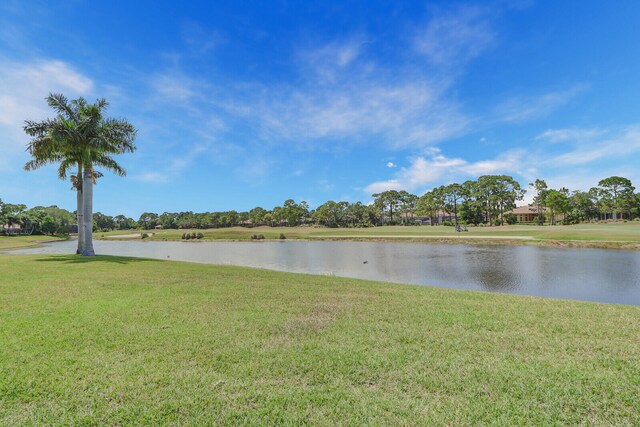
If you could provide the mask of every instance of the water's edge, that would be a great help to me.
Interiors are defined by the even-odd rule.
[[[609,303],[640,305],[640,252],[629,250],[610,251],[606,249],[558,248],[531,246],[470,245],[460,244],[454,245],[402,242],[303,241],[245,242],[159,242],[98,240],[94,242],[97,254],[127,256],[212,264],[245,266],[289,272],[326,275],[448,288],[485,291]],[[40,247],[6,251],[12,254],[75,254],[76,240],[42,243]]]

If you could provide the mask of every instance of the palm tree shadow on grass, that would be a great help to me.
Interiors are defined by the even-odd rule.
[[[45,258],[41,258],[34,260],[40,262],[52,262],[72,264],[78,264],[102,262],[121,264],[126,264],[142,262],[157,261],[146,258],[127,257],[102,255],[90,257],[72,254],[74,255],[53,255]]]

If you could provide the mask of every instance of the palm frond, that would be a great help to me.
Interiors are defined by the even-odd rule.
[[[55,110],[59,115],[65,116],[72,119],[76,117],[76,113],[72,105],[70,105],[68,100],[63,94],[57,93],[50,93],[46,100],[49,106]]]
[[[117,163],[113,158],[105,154],[101,154],[96,156],[93,160],[93,164],[107,169],[120,176],[126,176],[126,170]]]
[[[103,114],[109,104],[103,97],[91,105],[83,97],[70,101],[63,95],[51,93],[47,98],[48,105],[58,113],[55,118],[42,121],[25,121],[24,130],[32,138],[26,149],[34,158],[25,164],[25,170],[32,170],[51,163],[59,163],[58,176],[64,180],[70,170],[77,166],[91,168],[95,165],[106,168],[121,176],[126,176],[126,171],[110,156],[135,151],[134,141],[137,133],[136,128],[124,119],[104,118]],[[72,183],[76,189],[81,184],[81,177],[72,176]],[[99,172],[94,172],[94,179],[103,175]]]
[[[67,176],[67,172],[76,169],[78,164],[76,160],[71,158],[64,158],[66,159],[61,159],[60,164],[58,168],[58,176],[59,178],[64,180]]]

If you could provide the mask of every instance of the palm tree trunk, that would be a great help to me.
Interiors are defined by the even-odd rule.
[[[95,256],[92,239],[93,217],[92,201],[93,189],[92,190],[93,182],[93,167],[85,167],[83,174],[82,187],[83,211],[83,234],[84,246],[81,254],[84,256]]]
[[[84,247],[84,235],[83,228],[84,223],[83,216],[83,193],[81,188],[77,188],[77,211],[78,241],[77,254],[82,254]]]

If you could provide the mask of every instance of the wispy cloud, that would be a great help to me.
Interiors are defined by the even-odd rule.
[[[531,120],[539,119],[547,116],[562,106],[568,103],[588,88],[584,85],[575,85],[567,89],[558,91],[548,92],[541,95],[525,96],[518,96],[508,99],[496,107],[494,115],[496,121],[519,123]]]
[[[48,60],[29,63],[23,63],[3,61],[3,65],[0,69],[0,125],[21,126],[25,118],[40,118],[48,108],[44,100],[49,93],[58,91],[75,95],[86,95],[92,92],[94,85],[92,80],[78,71],[72,66],[64,62],[56,60]]]
[[[298,63],[307,77],[311,77],[320,83],[332,83],[336,81],[345,70],[357,60],[361,53],[367,41],[361,36],[355,36],[343,41],[336,40],[319,47],[314,47],[302,49],[298,52]]]
[[[168,174],[160,172],[155,172],[149,171],[133,176],[133,179],[143,182],[148,183],[160,184],[168,182],[170,178]]]
[[[478,7],[463,6],[452,12],[438,13],[427,24],[425,28],[416,35],[414,42],[416,51],[424,55],[433,63],[444,65],[453,65],[466,62],[478,56],[495,44],[495,35],[486,10]]]
[[[460,170],[470,175],[475,176],[487,174],[514,172],[520,172],[522,168],[522,161],[526,154],[525,150],[517,149],[502,154],[495,159],[489,160],[484,160],[470,163],[461,167]]]
[[[412,191],[419,190],[439,182],[449,182],[457,179],[462,180],[484,174],[507,173],[521,173],[522,162],[525,155],[524,151],[516,150],[500,155],[496,159],[472,162],[458,157],[448,157],[442,154],[438,149],[432,148],[428,154],[411,158],[409,166],[400,168],[391,180],[373,182],[363,189],[368,194],[389,190],[402,190]]]
[[[534,140],[539,140],[548,141],[552,143],[555,143],[567,141],[584,141],[591,140],[604,134],[605,132],[600,129],[589,129],[567,128],[565,129],[550,129],[536,136]]]
[[[607,159],[618,158],[640,152],[640,125],[634,125],[616,133],[611,131],[605,138],[593,140],[588,144],[576,143],[573,149],[560,155],[555,156],[548,160],[548,163],[558,166],[569,166],[582,165]]]
[[[198,82],[191,78],[181,73],[171,72],[172,73],[157,74],[151,78],[150,82],[153,93],[159,99],[169,102],[181,102],[188,101],[199,95],[203,92],[198,88]]]
[[[9,153],[14,154],[23,152],[27,139],[22,130],[25,119],[38,120],[51,115],[51,111],[45,101],[45,97],[51,92],[61,92],[70,97],[90,95],[94,90],[94,84],[93,80],[68,63],[57,60],[46,60],[22,62],[3,60],[0,69],[0,149],[5,155]],[[0,160],[0,169],[9,166]],[[18,157],[14,157],[12,163],[15,168]],[[24,153],[18,158],[23,160]]]
[[[225,39],[218,31],[209,30],[197,22],[193,21],[185,21],[182,26],[183,39],[192,54],[197,55],[202,55],[207,53],[226,42]]]
[[[181,173],[192,165],[196,159],[206,151],[206,147],[201,145],[197,145],[186,151],[182,154],[171,159],[165,167],[159,170],[148,171],[144,171],[133,175],[132,178],[138,181],[158,184],[165,183],[177,178]]]
[[[442,91],[443,85],[433,82],[408,79],[403,82],[367,81],[351,85],[339,85],[323,90],[316,88],[280,90],[276,91],[266,90],[259,99],[236,111],[246,115],[247,119],[258,122],[263,131],[263,135],[275,135],[279,138],[294,139],[300,144],[312,144],[319,139],[349,140],[355,142],[371,135],[383,136],[385,144],[390,147],[423,146],[460,134],[468,120],[455,105],[446,100]]]
[[[557,140],[567,141],[571,144],[561,146],[563,151],[559,154],[557,145],[553,151],[543,148],[533,151],[516,149],[505,152],[492,159],[472,161],[457,157],[448,157],[435,147],[430,148],[424,155],[411,158],[408,166],[400,168],[391,179],[373,182],[363,190],[368,194],[393,189],[398,190],[421,191],[428,187],[442,183],[459,182],[485,174],[507,174],[514,175],[521,180],[524,185],[536,178],[545,178],[552,186],[559,182],[573,189],[586,189],[596,184],[598,180],[613,174],[618,174],[632,178],[637,177],[636,166],[633,160],[640,151],[640,125],[633,125],[623,129],[613,130],[572,128],[561,130],[544,132],[535,137],[534,141],[546,140],[552,143]],[[594,178],[593,170],[589,165],[598,163],[602,175]],[[583,143],[585,137],[590,138],[588,144]],[[631,159],[624,162],[620,159]]]

